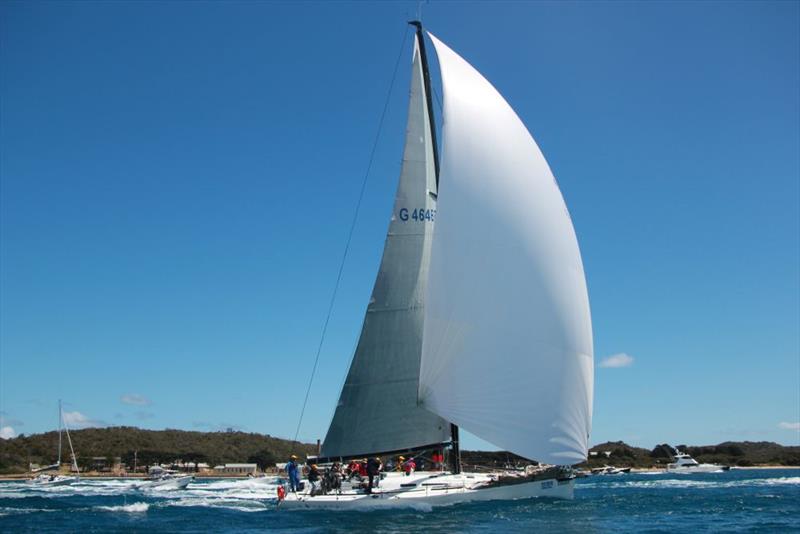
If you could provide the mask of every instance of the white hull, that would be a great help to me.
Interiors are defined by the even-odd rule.
[[[58,475],[54,479],[50,480],[49,477],[39,477],[29,480],[28,479],[28,483],[34,486],[40,486],[44,487],[68,485],[79,481],[78,477],[66,476],[62,476]]]
[[[608,466],[604,468],[593,469],[591,472],[592,475],[601,475],[603,476],[627,474],[631,472],[631,468],[617,468]]]
[[[667,467],[667,473],[683,474],[700,473],[712,473],[721,472],[725,470],[724,466],[713,464],[697,464],[699,465],[689,466]]]
[[[700,464],[689,455],[676,449],[675,457],[675,462],[671,463],[667,465],[667,473],[680,474],[703,473],[709,473],[725,471],[730,467],[714,464]]]
[[[425,506],[445,506],[478,501],[501,500],[512,500],[536,498],[572,499],[574,491],[574,479],[555,480],[549,479],[505,485],[481,487],[481,483],[490,480],[486,475],[477,475],[466,474],[436,476],[420,481],[413,487],[405,488],[398,485],[386,484],[387,480],[382,481],[383,487],[375,490],[372,494],[347,492],[338,495],[332,494],[311,497],[307,492],[289,493],[279,505],[280,508],[299,509],[343,509],[366,508],[395,508]],[[404,478],[398,477],[402,483]]]
[[[145,482],[137,486],[137,489],[142,490],[178,490],[185,489],[195,478],[191,476],[183,476],[185,477],[166,478],[164,479]]]

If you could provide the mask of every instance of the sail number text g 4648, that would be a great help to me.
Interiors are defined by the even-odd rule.
[[[407,221],[410,219],[419,222],[434,221],[436,213],[436,209],[423,209],[425,208],[414,209],[410,213],[407,208],[401,208],[399,211],[399,216],[402,221]]]

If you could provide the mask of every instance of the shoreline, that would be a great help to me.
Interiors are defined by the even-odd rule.
[[[141,474],[116,475],[103,473],[81,473],[80,477],[84,479],[101,480],[147,479],[147,475]],[[280,476],[280,473],[261,474],[256,477],[252,477],[236,475],[215,474],[201,473],[185,473],[200,479],[220,479],[243,480],[254,478],[258,478],[276,476]],[[764,465],[759,466],[751,466],[745,467],[731,466],[731,470],[777,470],[781,469],[794,470],[800,470],[800,466]],[[32,478],[32,474],[26,473],[24,474],[6,474],[0,475],[0,481],[24,481]],[[653,467],[654,468],[635,468],[631,469],[631,474],[657,473],[666,473],[666,469]]]
[[[136,480],[147,480],[149,475],[143,474],[120,474],[118,475],[106,473],[80,473],[79,477],[82,479],[105,480],[123,480],[127,479]],[[281,474],[271,473],[262,473],[255,477],[249,477],[245,475],[210,474],[204,473],[177,473],[181,476],[193,476],[198,479],[221,479],[244,480],[254,478],[259,478],[277,476]],[[27,473],[22,474],[4,474],[0,475],[0,481],[24,481],[33,478],[34,475]],[[77,476],[72,473],[52,473],[64,476]]]
[[[758,466],[730,466],[730,470],[764,470],[787,469],[800,469],[800,466],[767,465],[762,465]],[[642,473],[667,472],[666,468],[658,467],[651,468],[631,468],[631,474]]]
[[[763,466],[750,466],[748,467],[732,466],[731,469],[739,470],[756,469],[800,469],[800,466],[782,466],[767,465]]]

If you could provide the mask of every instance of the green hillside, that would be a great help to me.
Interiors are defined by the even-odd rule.
[[[177,459],[193,462],[205,462],[211,465],[240,462],[251,462],[263,465],[283,460],[293,453],[302,457],[307,454],[312,454],[317,450],[314,445],[300,443],[255,433],[233,432],[198,432],[168,429],[158,431],[141,429],[133,427],[112,427],[77,430],[70,432],[80,467],[85,468],[90,465],[93,457],[106,457],[110,460],[120,456],[125,464],[133,465],[133,455],[136,450],[139,465],[171,462]],[[56,459],[58,439],[57,431],[0,440],[0,475],[27,471],[29,462],[43,465],[53,463]],[[63,461],[68,462],[69,455],[65,437]]]
[[[261,467],[285,460],[292,453],[302,457],[316,452],[316,446],[254,433],[234,432],[198,432],[168,429],[159,431],[138,429],[134,427],[110,427],[71,431],[80,467],[84,470],[91,465],[93,457],[105,457],[110,465],[115,457],[120,457],[126,465],[132,466],[135,451],[140,466],[156,463],[170,463],[176,460],[187,462],[204,462],[210,465],[243,462],[257,463]],[[717,463],[734,466],[773,465],[800,466],[800,446],[784,446],[769,442],[726,442],[717,445],[699,446],[677,445],[681,450],[687,452],[700,462]],[[55,462],[58,439],[56,431],[0,441],[0,474],[26,473],[29,463],[44,465]],[[650,450],[631,446],[621,441],[598,444],[589,450],[594,453],[583,466],[597,467],[607,464],[619,466],[646,467],[663,466],[670,461],[671,447],[665,443]],[[502,451],[462,451],[464,465],[500,467],[507,465],[524,465],[532,462]],[[68,452],[65,441],[63,460],[68,462]]]
[[[689,454],[700,463],[715,463],[724,465],[745,467],[749,466],[768,465],[800,466],[800,446],[784,446],[771,442],[725,442],[717,445],[691,446],[683,444],[677,445],[678,449]],[[590,449],[590,453],[597,453],[597,455],[591,455],[586,465],[590,467],[599,467],[605,465],[640,467],[662,467],[669,463],[674,449],[668,444],[658,445],[651,450],[631,446],[621,442],[608,442],[596,445]]]

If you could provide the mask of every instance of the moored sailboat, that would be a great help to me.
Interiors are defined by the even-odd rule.
[[[541,152],[521,120],[491,84],[467,62],[430,33],[443,79],[443,154],[439,160],[424,30],[420,22],[411,22],[416,28],[403,164],[383,256],[354,356],[317,463],[449,448],[449,471],[386,474],[371,492],[355,486],[327,495],[312,495],[310,485],[296,493],[279,492],[284,507],[392,506],[538,497],[572,498],[575,480],[567,466],[585,460],[591,423],[593,360],[591,322],[583,267],[574,230],[560,191]],[[502,448],[554,467],[536,472],[463,472],[459,452],[459,427]]]
[[[68,427],[64,418],[61,402],[59,399],[58,434],[58,444],[57,461],[53,464],[35,469],[31,469],[31,473],[37,475],[27,481],[28,483],[38,486],[54,486],[69,485],[79,480],[79,476],[69,476],[57,474],[61,466],[62,450],[62,431],[65,431],[70,450],[71,460],[71,467],[73,472],[79,473],[77,462]]]

